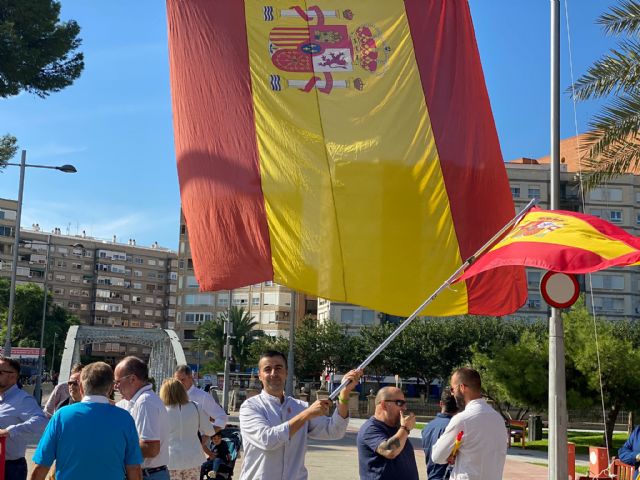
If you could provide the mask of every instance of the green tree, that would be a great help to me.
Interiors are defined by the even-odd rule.
[[[0,98],[10,97],[26,91],[43,98],[53,92],[57,92],[72,84],[80,75],[84,67],[83,53],[77,51],[81,44],[79,24],[72,20],[60,22],[60,2],[52,0],[0,0]],[[17,148],[17,138],[7,134],[0,137],[0,169],[6,167],[6,163],[15,155]]]
[[[7,134],[0,137],[0,169],[5,167],[8,162],[15,154],[17,150],[17,139],[13,136]]]
[[[607,35],[627,35],[609,53],[594,63],[582,77],[577,80],[573,87],[575,99],[584,100],[613,96],[603,107],[601,111],[590,123],[591,131],[587,136],[588,147],[587,164],[588,170],[588,184],[593,186],[613,177],[626,173],[631,168],[638,168],[640,158],[640,142],[638,136],[640,128],[640,44],[637,39],[640,33],[640,0],[619,0],[617,4],[599,17],[597,21]]]
[[[356,340],[348,335],[345,328],[333,321],[320,322],[309,317],[305,317],[296,331],[295,342],[295,371],[297,378],[318,380],[326,366],[337,372],[345,372],[354,368],[353,345]]]
[[[601,395],[601,388],[606,411],[605,424],[605,436],[610,446],[613,430],[619,413],[622,409],[636,410],[640,403],[640,353],[629,338],[620,336],[615,321],[598,319],[596,323],[598,336],[597,346],[595,340],[594,319],[586,307],[582,298],[568,313],[563,314],[565,325],[567,354],[572,360],[577,371],[583,376],[590,391],[590,398],[599,399]]]
[[[289,346],[289,342],[288,338],[280,337],[274,337],[267,335],[266,335],[256,338],[249,348],[249,354],[247,366],[253,368],[257,367],[260,356],[262,353],[268,350],[272,350],[281,352],[286,355],[288,355]]]
[[[23,90],[42,97],[61,90],[70,85],[79,77],[84,67],[83,53],[77,51],[81,43],[79,25],[73,20],[60,22],[60,2],[52,0],[0,0],[0,97],[8,97],[16,95]]]
[[[230,341],[234,363],[242,367],[246,366],[251,356],[250,349],[251,344],[258,338],[263,335],[263,331],[255,329],[257,323],[251,315],[242,307],[237,307],[233,306],[230,310],[230,320],[233,327],[233,337]],[[196,333],[197,339],[194,346],[203,351],[208,351],[212,352],[214,359],[223,359],[224,335],[224,324],[228,316],[228,312],[222,312],[216,319],[205,322],[197,328]]]
[[[43,300],[43,291],[40,285],[32,283],[16,286],[16,298],[12,329],[12,345],[24,347],[39,347],[40,338]],[[57,332],[59,342],[63,342],[70,326],[79,324],[79,320],[65,309],[53,303],[51,293],[48,292],[47,311],[45,319],[45,331],[44,346],[47,350],[45,361],[46,365],[51,365],[54,337]],[[2,338],[6,335],[6,321],[8,310],[10,282],[6,279],[0,279],[0,315],[3,321]],[[58,365],[63,353],[62,343],[58,343],[54,363]]]

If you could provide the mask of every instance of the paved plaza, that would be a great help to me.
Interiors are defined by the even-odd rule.
[[[365,420],[361,419],[351,419],[347,433],[343,439],[334,441],[309,440],[305,463],[311,480],[318,479],[359,480],[356,440],[358,430]],[[504,471],[503,480],[547,480],[547,455],[543,452],[510,448]],[[425,456],[421,446],[420,431],[416,429],[411,432],[410,440],[414,449],[421,480],[426,480],[426,467]],[[30,473],[33,468],[32,457],[35,449],[34,445],[27,449],[27,458]],[[241,456],[235,467],[235,478],[239,478],[242,458]],[[586,455],[579,458],[577,463],[581,465],[588,465]],[[229,419],[230,423],[239,425],[237,415],[231,415]],[[44,387],[45,399],[51,388]]]
[[[311,440],[308,446],[306,458],[306,463],[310,479],[320,479],[359,480],[358,469],[356,438],[359,425],[364,421],[356,419],[351,422],[355,425],[350,426],[347,433],[343,439],[336,441],[325,441]],[[547,467],[539,464],[547,464],[546,453],[535,451],[522,451],[518,448],[511,448],[506,462],[503,480],[547,480]],[[419,430],[413,430],[411,437],[411,442],[414,449],[421,480],[426,480],[426,470],[425,455],[421,448]],[[31,460],[35,447],[27,449],[27,458],[29,465],[29,473],[34,468]],[[242,457],[236,464],[235,477],[239,479]],[[586,465],[586,457],[577,463]],[[232,418],[232,423],[237,423],[237,418]]]

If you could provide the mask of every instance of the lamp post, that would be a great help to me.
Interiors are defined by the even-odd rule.
[[[26,167],[49,169],[59,170],[65,173],[76,173],[77,171],[73,165],[51,166],[28,164],[26,162],[26,150],[22,150],[20,163],[7,163],[8,166],[18,166],[20,169],[18,199],[17,203],[15,235],[14,239],[12,269],[11,272],[9,306],[7,318],[7,327],[6,338],[3,353],[5,357],[11,357],[11,330],[15,307],[16,281],[18,257],[18,251],[20,239],[20,235],[21,215],[23,199],[24,181],[25,171]]]
[[[54,334],[54,338],[52,354],[51,366],[50,375],[53,379],[54,372],[55,354],[56,342],[58,335],[58,334],[56,331]]]

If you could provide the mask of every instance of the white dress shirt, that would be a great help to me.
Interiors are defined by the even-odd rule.
[[[205,455],[198,437],[198,431],[207,436],[212,436],[215,432],[209,420],[209,416],[194,402],[190,401],[186,404],[166,407],[169,419],[169,458],[168,469],[173,470],[181,470],[193,468],[199,468],[206,459]]]
[[[244,451],[240,480],[260,479],[269,480],[307,480],[307,471],[304,465],[307,437],[318,439],[339,439],[343,437],[348,425],[348,418],[342,418],[336,409],[332,417],[317,417],[309,421],[290,439],[288,421],[307,408],[307,403],[287,396],[282,404],[278,397],[270,395],[263,390],[260,394],[245,400],[240,409],[240,426]]]
[[[86,395],[82,398],[81,402],[86,403],[97,403],[106,404],[110,403],[108,398],[104,396],[100,395]]]
[[[169,435],[169,418],[164,404],[162,401],[152,389],[152,385],[148,384],[140,388],[124,408],[129,411],[133,418],[141,441],[160,441],[160,451],[157,456],[150,458],[145,458],[141,468],[145,469],[169,465],[169,449],[168,445]]]
[[[433,447],[431,456],[434,463],[445,464],[452,451],[458,433],[463,430],[463,435],[452,473],[451,480],[498,480],[502,478],[508,443],[507,432],[503,417],[482,399],[474,399],[467,404],[464,411],[455,415],[451,420],[445,431]]]
[[[198,388],[194,385],[192,385],[187,392],[190,401],[196,402],[208,416],[213,419],[213,425],[221,429],[225,427],[228,418],[227,415],[221,406],[217,404],[211,395]]]

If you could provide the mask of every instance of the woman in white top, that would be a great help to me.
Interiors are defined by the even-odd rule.
[[[197,432],[209,437],[215,433],[212,425],[206,415],[197,404],[188,400],[187,394],[182,384],[174,379],[166,379],[160,390],[160,396],[166,407],[170,421],[169,448],[169,462],[168,466],[171,480],[199,480],[200,468],[206,458]]]

